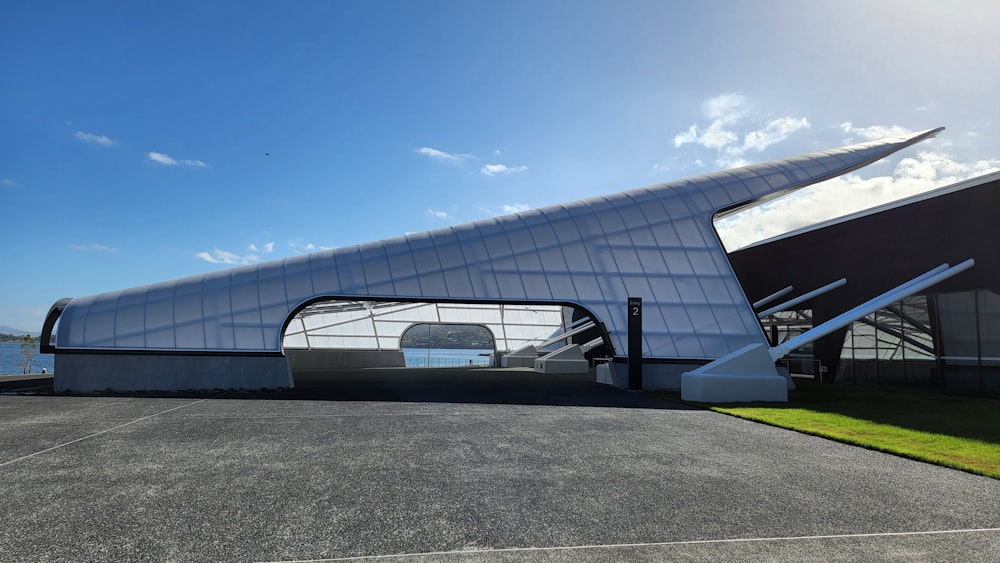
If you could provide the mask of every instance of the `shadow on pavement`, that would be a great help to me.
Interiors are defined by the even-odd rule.
[[[629,391],[594,382],[593,375],[541,374],[528,369],[472,368],[369,368],[365,369],[299,370],[294,373],[294,389],[242,391],[232,390],[111,392],[54,394],[51,386],[20,391],[14,390],[8,393],[39,395],[162,398],[205,398],[237,400],[344,401],[537,405],[689,410],[702,409],[668,401],[651,393]]]
[[[220,398],[233,399],[404,402],[542,405],[666,409],[691,410],[689,406],[669,402],[649,394],[627,391],[594,382],[592,375],[541,374],[524,369],[472,368],[381,368],[377,369],[301,370],[294,373],[295,388],[286,390],[228,393]]]

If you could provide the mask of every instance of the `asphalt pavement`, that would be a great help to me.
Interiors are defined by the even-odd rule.
[[[296,389],[276,392],[145,396],[0,395],[0,559],[7,561],[272,561],[343,559],[401,561],[726,561],[883,561],[1000,560],[1000,481],[875,452],[688,407],[570,377],[546,376],[523,370],[376,370],[299,374]]]

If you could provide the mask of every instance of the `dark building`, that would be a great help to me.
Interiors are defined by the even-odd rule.
[[[1000,219],[1000,173],[995,173],[757,243],[729,254],[734,268],[751,302],[758,301],[789,285],[794,287],[791,298],[846,276],[848,284],[796,306],[795,310],[762,320],[770,338],[784,339],[839,314],[942,263],[957,264],[972,257],[976,266],[815,342],[811,351],[824,381],[915,386],[957,393],[1000,395]]]

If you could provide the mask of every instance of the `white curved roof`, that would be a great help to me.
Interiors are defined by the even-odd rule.
[[[626,298],[642,297],[645,358],[717,358],[750,343],[765,342],[763,332],[734,274],[711,222],[715,212],[771,197],[849,172],[939,132],[935,130],[770,162],[411,235],[70,300],[60,317],[56,351],[86,350],[255,353],[280,351],[282,329],[297,309],[322,297],[358,300],[553,303],[580,305],[604,324],[618,355],[627,350]]]

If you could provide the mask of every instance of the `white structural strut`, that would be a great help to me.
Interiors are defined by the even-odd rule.
[[[583,317],[566,325],[565,328],[567,330],[572,329],[582,324],[592,321],[589,317]]]
[[[829,334],[859,319],[906,297],[910,296],[968,269],[975,265],[974,259],[970,259],[950,268],[947,262],[905,283],[843,313],[805,332],[798,336],[770,349],[771,358],[776,361],[798,348]]]
[[[591,321],[551,337],[540,344],[536,347],[543,348],[572,336],[591,329],[595,327],[595,323]]]
[[[796,305],[840,287],[847,284],[847,278],[841,278],[841,279],[823,286],[814,290],[770,308],[764,311],[757,313],[758,318],[764,318],[777,312],[786,310]]]
[[[756,302],[752,305],[755,310],[789,293],[793,291],[793,286],[790,285]]]
[[[751,344],[681,375],[681,395],[684,400],[707,402],[761,401],[787,401],[787,390],[794,388],[791,378],[779,375],[775,368],[775,362],[795,349],[826,335],[864,316],[970,268],[976,263],[971,259],[953,267],[943,264],[900,285],[778,346],[771,348],[763,344]]]

